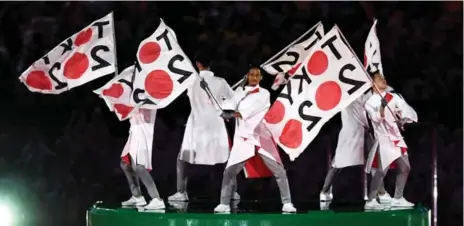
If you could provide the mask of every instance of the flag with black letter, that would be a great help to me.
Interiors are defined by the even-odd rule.
[[[381,60],[381,58],[380,43],[376,33],[376,28],[377,20],[375,20],[370,30],[365,43],[364,60],[364,65],[365,69],[369,72],[373,72],[377,70],[379,70],[382,75],[384,75],[383,72],[383,68]]]
[[[135,107],[130,105],[130,100],[132,92],[133,74],[134,74],[135,66],[133,65],[124,70],[118,75],[102,87],[93,92],[98,95],[104,100],[110,111],[114,112],[120,121],[128,119],[134,111]]]
[[[287,47],[279,53],[262,65],[263,70],[272,75],[275,75],[276,77],[273,84],[271,88],[276,91],[280,85],[284,85],[288,81],[288,77],[293,75],[298,67],[302,64],[301,63],[311,51],[312,49],[317,43],[324,35],[324,30],[323,26],[321,22],[319,22]]]
[[[138,49],[136,58],[134,82],[133,83],[133,90],[130,102],[131,106],[140,106],[140,108],[153,109],[163,108],[167,106],[190,86],[191,86],[198,76],[194,67],[179,45],[173,30],[166,25],[161,18],[160,24],[153,34],[141,42]]]
[[[63,92],[82,85],[100,77],[114,73],[116,69],[115,40],[113,14],[111,13],[92,23],[77,33],[68,38],[49,52],[43,57],[35,62],[27,69],[22,73],[19,79],[30,91],[48,94],[59,94]]]
[[[346,107],[366,91],[371,86],[369,78],[360,61],[343,40],[344,38],[336,25],[313,48],[310,54],[302,61],[302,65],[296,71],[271,107],[265,117],[265,122],[279,146],[287,153],[292,161],[299,156],[312,141],[319,132],[322,126],[337,113]]]

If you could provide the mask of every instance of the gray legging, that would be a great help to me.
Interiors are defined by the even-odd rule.
[[[321,192],[325,193],[329,192],[329,190],[333,183],[334,178],[336,177],[342,168],[335,168],[331,166],[326,176],[323,187]],[[385,189],[383,180],[382,179],[380,183],[379,192],[380,194],[384,194],[386,191]],[[371,172],[371,173],[373,177],[376,171],[377,171],[376,169],[372,169]]]
[[[188,167],[186,162],[178,158],[177,160],[176,167],[177,180],[176,178],[177,185],[177,192],[182,193],[186,192],[187,182],[186,168]],[[232,191],[233,193],[237,191],[237,181],[235,176],[233,181],[234,185]]]
[[[397,172],[394,198],[398,199],[399,198],[403,197],[403,193],[407,180],[410,170],[410,164],[407,155],[403,155],[394,161],[397,166]],[[374,199],[379,191],[381,185],[384,177],[388,171],[389,167],[387,167],[384,171],[382,166],[379,163],[379,166],[375,173],[371,182],[369,195],[368,200],[370,201]]]
[[[139,178],[146,188],[149,194],[152,199],[160,197],[157,189],[153,179],[146,168],[142,165],[136,164],[131,156],[131,165],[126,164],[122,160],[120,165],[127,179],[132,195],[136,197],[141,196],[141,192]]]
[[[327,193],[332,185],[334,179],[338,174],[342,168],[335,168],[331,165],[326,176],[323,187],[321,192]],[[364,139],[364,153],[368,153],[375,142],[375,139],[373,135],[366,129],[365,128]],[[380,183],[379,192],[382,193],[382,194],[386,192],[383,181],[382,179]],[[373,168],[372,171],[372,175],[373,177],[375,171]]]
[[[283,204],[291,202],[291,198],[288,180],[287,178],[285,169],[279,164],[275,161],[263,155],[259,154],[262,159],[264,163],[273,174],[276,179],[280,192],[281,200]],[[241,172],[241,171],[245,165],[245,161],[240,163],[230,166],[226,168],[224,172],[222,184],[221,193],[220,203],[225,205],[229,205],[234,186],[236,186],[236,175]]]

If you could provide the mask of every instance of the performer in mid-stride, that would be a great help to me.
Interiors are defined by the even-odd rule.
[[[241,172],[245,165],[247,160],[253,157],[257,154],[261,157],[264,163],[276,179],[280,192],[283,205],[282,212],[297,212],[291,201],[289,185],[286,172],[282,165],[276,161],[272,154],[261,147],[258,136],[255,131],[258,128],[270,106],[270,92],[259,86],[262,77],[260,67],[252,67],[248,72],[246,77],[247,85],[242,89],[237,90],[232,98],[226,101],[222,106],[224,110],[222,117],[228,120],[234,118],[236,119],[236,124],[233,145],[226,168],[223,175],[220,203],[213,211],[225,213],[230,212],[230,199],[236,175]]]
[[[129,137],[121,156],[121,167],[127,179],[132,195],[130,199],[122,203],[123,206],[144,206],[145,209],[164,209],[165,207],[164,201],[160,197],[153,179],[149,172],[152,168],[152,154],[154,125],[156,117],[156,110],[140,109],[130,118],[130,128]],[[152,199],[147,206],[146,201],[141,192],[139,180],[141,180]]]
[[[365,150],[370,150],[374,144],[375,138],[373,133],[370,133],[368,129],[370,125],[364,107],[365,101],[372,96],[372,92],[370,91],[361,96],[344,109],[341,112],[342,127],[339,134],[334,158],[325,179],[323,187],[320,194],[320,201],[331,201],[333,197],[331,191],[331,187],[335,178],[342,168],[364,164],[364,156]],[[390,195],[386,191],[382,182],[379,189],[378,200],[379,198],[380,203],[390,203],[391,199]],[[371,172],[375,172],[374,168]],[[390,86],[388,90],[391,90]]]
[[[365,131],[367,128],[367,123],[366,114],[363,106],[367,96],[363,95],[353,101],[350,105],[341,111],[342,127],[339,134],[334,158],[325,179],[323,187],[320,194],[320,201],[330,201],[333,197],[330,191],[334,179],[341,169],[346,167],[364,164],[364,147],[367,140],[365,140]]]
[[[209,53],[205,51],[200,51],[196,57],[196,65],[199,71],[199,78],[187,91],[191,107],[191,112],[188,118],[185,130],[182,144],[177,161],[176,171],[177,175],[177,192],[167,199],[171,201],[188,201],[187,186],[187,177],[186,173],[187,163],[199,165],[212,165],[224,163],[228,160],[230,150],[229,139],[224,120],[220,116],[220,112],[219,106],[224,100],[232,97],[233,91],[224,79],[213,75],[215,74],[210,70],[210,62]],[[234,194],[233,199],[240,199],[240,196],[235,192],[236,186],[234,186]]]
[[[383,205],[379,204],[375,198],[378,193],[380,186],[385,175],[389,168],[390,164],[394,162],[397,167],[397,173],[395,191],[394,196],[391,202],[391,206],[396,207],[412,207],[415,205],[409,202],[403,197],[403,193],[410,170],[410,165],[407,153],[407,146],[401,134],[400,130],[406,123],[417,122],[417,114],[399,95],[386,91],[388,87],[385,78],[377,71],[372,74],[374,94],[367,100],[364,106],[372,123],[375,136],[379,143],[379,148],[370,153],[366,166],[371,166],[377,151],[379,152],[378,167],[372,179],[368,199],[365,205],[365,209],[384,209]]]

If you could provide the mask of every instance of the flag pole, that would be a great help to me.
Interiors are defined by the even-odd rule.
[[[331,145],[331,140],[329,135],[327,138],[327,147],[326,151],[327,157],[327,168],[328,172],[330,171],[332,164],[333,161],[331,153],[332,148]],[[329,188],[329,189],[328,193],[332,195],[333,194],[332,191],[333,186],[331,185]]]
[[[111,11],[112,21],[113,32],[114,48],[114,54],[115,70],[115,78],[118,74],[117,53],[116,37],[115,34],[116,33],[115,26],[114,15],[114,11]]]
[[[363,65],[350,45],[346,39],[343,34],[340,30],[337,25],[333,26],[338,30],[338,32],[345,42],[347,46],[353,54],[360,65]],[[365,74],[371,82],[373,84],[373,88],[374,86],[376,92],[380,94],[380,92],[377,86],[374,82],[372,78],[368,75],[368,73],[364,67],[362,67],[365,72]],[[388,109],[395,119],[395,121],[399,121],[398,116],[395,114],[393,112],[389,106],[387,104],[387,109]],[[384,99],[383,97],[380,98]],[[400,127],[399,129],[401,129]]]

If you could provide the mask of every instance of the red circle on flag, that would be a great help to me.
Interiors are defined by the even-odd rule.
[[[326,54],[323,51],[319,50],[317,52],[316,50],[310,58],[307,64],[307,69],[309,73],[315,76],[323,74],[327,69],[328,67],[328,58]]]
[[[171,78],[168,73],[162,70],[154,70],[148,74],[145,80],[145,89],[150,96],[157,99],[163,99],[167,97],[172,93],[174,84]]]
[[[322,83],[317,89],[315,95],[316,104],[318,108],[324,111],[327,111],[332,109],[336,107],[340,102],[342,94],[342,91],[340,86],[337,82],[333,81],[329,81]]]
[[[81,32],[77,35],[75,40],[74,43],[77,47],[78,46],[85,44],[91,40],[92,34],[92,28],[89,28]]]
[[[143,45],[140,50],[139,55],[140,62],[147,64],[155,62],[159,57],[160,56],[161,48],[159,44],[155,42],[148,42],[144,44]]]
[[[298,68],[300,67],[301,63],[299,63],[296,65],[287,72],[288,73],[290,77],[294,75]]]
[[[117,113],[121,115],[121,119],[125,119],[131,112],[133,109],[134,108],[123,104],[114,104],[114,106],[113,106]]]
[[[282,121],[284,117],[285,113],[285,106],[278,100],[276,100],[271,107],[267,113],[266,112],[265,118],[266,122],[270,123],[271,124],[276,124]]]
[[[85,54],[77,52],[76,51],[68,60],[65,64],[64,67],[63,73],[66,78],[71,79],[79,79],[85,72],[88,68],[89,66],[89,62],[88,58]]]
[[[27,76],[25,82],[27,85],[33,88],[40,90],[52,90],[53,86],[51,81],[49,77],[46,75],[44,71],[31,71]]]
[[[103,92],[102,92],[104,96],[108,96],[116,98],[119,98],[124,92],[124,87],[120,84],[112,84],[110,88],[103,90]]]
[[[294,119],[290,119],[285,125],[279,138],[280,143],[281,143],[287,147],[292,148],[294,149],[299,147],[301,145],[303,138],[302,123],[299,121]]]

